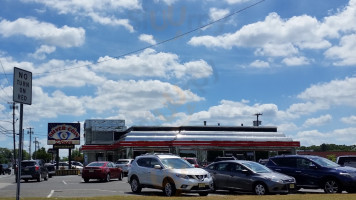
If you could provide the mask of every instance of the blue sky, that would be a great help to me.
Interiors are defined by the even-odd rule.
[[[12,75],[14,66],[33,72],[33,86],[32,105],[24,105],[24,128],[32,127],[42,146],[47,147],[47,123],[66,122],[83,122],[87,119],[125,119],[127,125],[202,125],[205,120],[210,126],[219,124],[228,126],[241,125],[250,126],[255,118],[254,113],[261,113],[262,125],[277,126],[279,131],[306,146],[327,143],[356,145],[356,76],[356,0],[266,0],[261,2],[254,0],[197,1],[155,0],[150,1],[128,0],[90,0],[86,1],[72,0],[55,1],[39,0],[2,0],[0,11],[0,59],[1,63],[0,78],[0,146],[12,148],[11,126],[12,112],[8,103],[12,101]],[[25,134],[24,148],[28,148],[29,135]],[[231,14],[228,18],[220,19]]]

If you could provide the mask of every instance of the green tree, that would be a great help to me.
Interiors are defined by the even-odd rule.
[[[0,163],[11,163],[13,155],[11,150],[10,150],[6,148],[0,148]]]
[[[83,163],[84,159],[84,156],[83,155],[78,148],[76,148],[72,150],[71,154],[71,158],[73,161],[77,161]]]
[[[42,159],[46,162],[50,162],[51,158],[52,158],[51,154],[47,153],[46,149],[43,147],[41,148],[35,152],[34,152],[32,157],[38,159]]]

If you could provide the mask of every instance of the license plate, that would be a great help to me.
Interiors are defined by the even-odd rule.
[[[290,189],[294,189],[295,188],[294,184],[290,184],[289,187]]]
[[[88,171],[91,172],[91,173],[95,171],[91,169],[91,170]]]
[[[29,171],[29,168],[26,168],[23,170],[28,171]]]
[[[205,188],[205,183],[199,183],[198,186],[200,188]]]

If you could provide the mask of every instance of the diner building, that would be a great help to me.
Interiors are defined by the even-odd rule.
[[[95,120],[86,120],[84,127],[84,139],[85,143],[81,149],[84,155],[84,163],[103,160],[115,161],[121,158],[134,158],[139,155],[146,153],[170,153],[178,155],[182,157],[196,157],[201,164],[212,163],[217,156],[234,156],[239,159],[258,161],[275,155],[288,154],[296,154],[296,148],[300,146],[300,142],[287,137],[282,133],[277,131],[277,127],[271,126],[166,126],[134,126],[127,128],[124,120],[110,120],[99,119]]]

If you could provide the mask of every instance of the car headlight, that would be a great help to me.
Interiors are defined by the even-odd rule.
[[[343,176],[350,176],[351,178],[351,175],[349,173],[345,172],[340,172],[339,174]]]
[[[279,183],[284,183],[282,179],[274,178],[266,178],[269,179],[271,181]]]
[[[184,179],[189,179],[188,175],[182,174],[176,174],[177,177]]]

